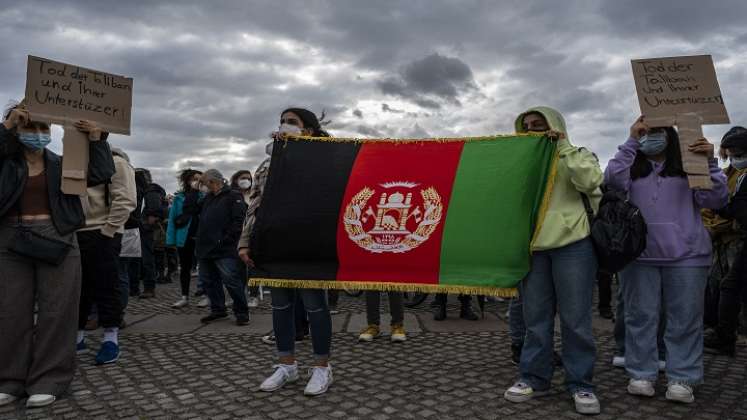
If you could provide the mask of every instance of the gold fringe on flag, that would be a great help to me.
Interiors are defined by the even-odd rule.
[[[481,286],[471,286],[424,284],[380,282],[345,281],[327,280],[306,280],[284,279],[253,278],[248,281],[249,286],[264,286],[286,288],[329,289],[343,290],[341,289],[376,291],[388,292],[392,291],[397,292],[449,293],[454,294],[480,295],[500,297],[517,297],[517,288],[500,288]]]
[[[410,139],[399,139],[385,138],[377,139],[355,138],[332,137],[297,136],[285,135],[283,138],[284,141],[310,141],[325,142],[348,143],[379,143],[383,142],[398,143],[416,143],[439,142],[443,143],[456,142],[472,142],[483,141],[502,140],[519,137],[535,137],[539,138],[547,136],[545,132],[534,132],[530,131],[525,133],[501,134],[490,136],[484,136],[460,138],[432,138]]]

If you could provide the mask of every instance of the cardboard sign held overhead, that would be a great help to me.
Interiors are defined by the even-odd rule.
[[[65,126],[65,134],[63,138],[63,170],[62,191],[68,194],[85,195],[88,163],[88,141],[85,135],[77,131],[71,124],[79,120],[88,120],[94,122],[104,131],[126,135],[130,134],[133,79],[28,55],[27,77],[25,96],[25,104],[33,120],[59,124]]]
[[[671,57],[632,60],[631,63],[641,111],[647,124],[652,127],[671,126],[678,126],[680,134],[680,145],[683,161],[683,168],[688,175],[688,179],[691,187],[709,189],[711,185],[707,159],[703,155],[690,152],[687,147],[702,137],[702,124],[725,124],[730,122],[718,83],[711,55],[695,56]]]

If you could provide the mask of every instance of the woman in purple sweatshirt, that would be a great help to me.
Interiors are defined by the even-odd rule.
[[[639,207],[648,227],[647,245],[642,255],[619,274],[625,303],[626,353],[626,369],[630,377],[628,392],[634,395],[653,396],[658,365],[657,344],[657,330],[661,304],[668,319],[664,339],[666,350],[667,399],[687,403],[694,402],[693,387],[703,381],[703,331],[704,291],[711,259],[711,240],[703,224],[700,213],[701,208],[719,209],[726,205],[728,198],[726,179],[714,158],[713,145],[703,138],[689,146],[690,151],[707,155],[713,187],[709,190],[692,190],[682,167],[678,134],[673,128],[650,128],[641,116],[633,125],[628,139],[609,163],[605,172],[605,181],[609,188],[628,192],[631,203]]]

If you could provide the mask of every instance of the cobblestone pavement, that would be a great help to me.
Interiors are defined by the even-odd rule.
[[[21,403],[0,408],[0,419],[86,418],[169,419],[379,419],[548,419],[578,418],[569,396],[562,389],[563,372],[556,371],[552,394],[521,404],[511,404],[501,397],[516,377],[517,368],[511,364],[505,316],[506,302],[489,302],[484,320],[473,322],[456,319],[459,305],[452,296],[450,319],[439,323],[433,321],[426,304],[407,313],[406,324],[409,334],[407,343],[393,344],[384,337],[372,343],[356,343],[356,333],[365,322],[362,298],[341,297],[341,314],[334,316],[333,359],[335,382],[327,394],[313,398],[303,396],[304,379],[273,394],[257,392],[258,385],[272,371],[273,348],[260,342],[260,337],[272,328],[267,300],[254,311],[250,326],[239,327],[229,320],[202,327],[198,318],[207,311],[193,306],[183,311],[169,308],[177,296],[176,284],[159,287],[157,299],[133,301],[126,315],[130,325],[121,334],[122,357],[117,364],[99,368],[93,365],[93,352],[79,356],[78,373],[69,393],[49,408],[26,410]],[[706,384],[697,389],[695,405],[678,405],[664,400],[664,380],[658,380],[656,398],[646,399],[627,395],[625,371],[610,366],[614,345],[610,320],[594,319],[599,355],[594,377],[603,412],[597,419],[747,419],[747,349],[743,347],[737,357],[705,356]],[[307,368],[311,360],[311,345],[306,339],[297,350],[300,364]],[[101,330],[89,334],[89,347],[96,349]]]

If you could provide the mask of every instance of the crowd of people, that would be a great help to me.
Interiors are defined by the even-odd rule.
[[[712,189],[691,189],[684,171],[677,129],[670,127],[649,127],[644,116],[637,119],[604,172],[594,152],[571,143],[562,114],[548,107],[535,107],[517,115],[515,132],[544,132],[548,140],[557,142],[559,161],[546,215],[533,243],[530,272],[518,283],[518,296],[510,302],[511,359],[518,365],[517,381],[504,392],[504,399],[518,404],[549,391],[556,367],[564,369],[566,388],[578,413],[595,415],[601,411],[592,376],[598,359],[592,325],[593,289],[599,283],[599,314],[615,321],[616,354],[611,362],[629,375],[627,393],[645,397],[655,396],[654,384],[662,371],[667,381],[666,399],[682,403],[694,402],[694,389],[703,382],[703,351],[734,356],[746,302],[744,241],[747,225],[747,129],[736,126],[724,135],[718,155],[729,165],[722,171],[712,143],[702,138],[690,146],[688,151],[708,158]],[[149,170],[133,167],[126,152],[108,145],[107,134],[90,121],[78,121],[74,128],[88,135],[90,156],[85,197],[63,193],[61,157],[46,148],[51,139],[49,124],[32,120],[22,103],[7,110],[0,131],[0,344],[0,406],[28,396],[27,407],[47,406],[65,393],[73,379],[78,353],[87,352],[86,333],[93,321],[104,330],[94,364],[116,363],[121,352],[118,336],[130,298],[155,298],[157,284],[179,279],[180,299],[172,305],[175,310],[189,306],[193,297],[203,297],[198,305],[209,311],[200,322],[209,323],[229,317],[226,291],[232,300],[230,313],[239,327],[250,323],[250,309],[258,305],[259,289],[246,286],[254,265],[249,240],[271,166],[273,141],[267,144],[267,157],[253,173],[243,169],[228,179],[217,169],[183,169],[178,176],[179,190],[172,196],[152,180]],[[332,317],[339,296],[334,290],[275,288],[271,292],[273,333],[262,339],[278,349],[273,373],[259,387],[269,393],[300,379],[294,344],[310,334],[314,360],[305,395],[325,394],[334,380],[331,365]],[[623,192],[644,217],[647,226],[646,249],[616,274],[603,271],[598,265],[589,212],[598,212],[603,189]],[[316,114],[300,107],[283,110],[274,139],[287,135],[329,136]],[[367,325],[357,338],[367,343],[381,336],[381,292],[365,292]],[[392,342],[405,342],[403,294],[388,292]],[[460,296],[460,319],[477,320],[469,295]],[[446,295],[436,296],[434,320],[447,318]],[[555,314],[560,320],[561,349],[555,352]],[[616,314],[612,312],[612,279],[618,279]],[[198,278],[194,295],[190,291],[194,271]]]

